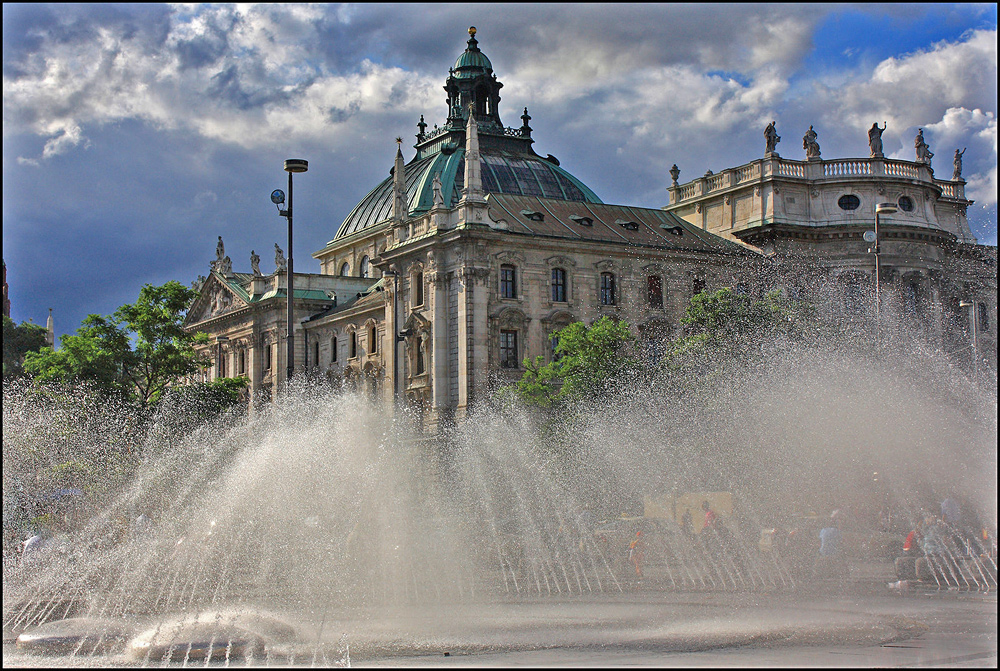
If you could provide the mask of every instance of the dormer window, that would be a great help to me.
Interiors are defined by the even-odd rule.
[[[593,219],[589,217],[576,215],[569,215],[569,219],[574,222],[580,225],[585,226],[593,226]]]
[[[521,215],[530,220],[540,222],[544,221],[544,214],[540,212],[536,211],[525,210],[521,210],[520,213]]]
[[[659,227],[666,232],[679,237],[683,235],[684,231],[682,227],[678,225],[670,226],[664,224]]]
[[[634,231],[639,230],[639,223],[632,221],[626,221],[618,219],[615,223],[627,230]]]

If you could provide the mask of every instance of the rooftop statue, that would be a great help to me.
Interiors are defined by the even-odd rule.
[[[280,272],[285,270],[287,266],[287,262],[284,255],[283,251],[276,242],[275,244],[275,259],[276,271]]]
[[[773,121],[764,129],[764,134],[766,141],[766,154],[776,153],[776,145],[781,139],[776,132],[775,121]]]
[[[929,147],[925,141],[923,136],[922,129],[918,129],[918,133],[915,139],[916,161],[922,163],[930,164],[934,154],[930,151]]]
[[[872,158],[884,158],[882,139],[881,140],[882,134],[887,127],[887,122],[883,121],[884,125],[881,129],[878,126],[876,121],[868,132],[869,142]]]
[[[960,151],[956,148],[953,162],[954,168],[953,181],[958,181],[962,180],[963,156],[967,148]]]
[[[254,250],[251,250],[250,261],[254,276],[262,276],[259,265],[260,261],[260,256],[256,254]]]
[[[810,160],[820,159],[820,147],[817,141],[817,134],[814,130],[811,124],[803,139],[803,147],[806,151],[806,158]]]

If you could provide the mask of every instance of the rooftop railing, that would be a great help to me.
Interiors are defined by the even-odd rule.
[[[908,161],[879,158],[856,158],[810,161],[787,160],[773,155],[741,166],[725,170],[717,174],[709,174],[687,183],[670,187],[671,205],[753,182],[760,182],[771,176],[818,181],[851,178],[873,179],[882,177],[926,181],[941,189],[943,197],[964,199],[964,182],[934,179],[929,167],[923,164]]]

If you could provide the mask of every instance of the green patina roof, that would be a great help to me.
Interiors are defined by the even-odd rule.
[[[532,153],[481,148],[481,173],[484,192],[543,197],[562,200],[601,203],[600,198],[582,182],[562,168]],[[437,173],[442,183],[442,195],[445,205],[451,207],[460,200],[464,184],[465,148],[458,148],[448,155],[439,151],[422,158],[416,158],[406,165],[404,179],[407,191],[408,213],[412,216],[428,211],[433,206],[433,180]],[[335,240],[354,234],[390,218],[392,213],[392,177],[390,176],[369,193],[354,209],[339,228]]]
[[[488,57],[479,50],[474,51],[466,50],[457,60],[454,66],[454,76],[460,78],[473,77],[483,73],[483,72],[492,70],[492,65]]]

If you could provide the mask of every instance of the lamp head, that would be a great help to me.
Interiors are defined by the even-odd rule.
[[[286,159],[284,162],[284,171],[291,173],[302,173],[308,171],[308,161],[303,159]]]
[[[894,213],[898,211],[898,209],[895,203],[887,202],[877,204],[875,210],[876,214],[885,214]]]
[[[271,194],[272,203],[279,206],[285,202],[285,195],[283,191],[279,189],[275,189]]]

